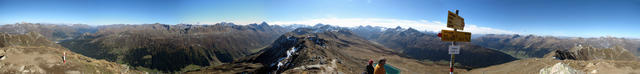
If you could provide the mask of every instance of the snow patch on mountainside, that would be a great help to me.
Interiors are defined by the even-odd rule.
[[[561,63],[556,63],[556,64],[550,67],[545,68],[541,69],[540,70],[539,74],[584,74],[584,73],[574,69],[569,66],[569,65]]]
[[[290,62],[293,61],[291,58],[295,53],[298,49],[294,47],[292,47],[292,48],[286,51],[286,56],[278,59],[277,63],[274,63],[270,66],[274,66],[274,65],[278,68],[275,70],[279,70],[282,68],[280,67],[285,67],[293,64],[290,64]]]

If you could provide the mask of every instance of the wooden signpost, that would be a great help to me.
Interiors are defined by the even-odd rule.
[[[463,30],[463,29],[465,25],[464,20],[465,19],[461,17],[457,14],[458,11],[455,12],[457,13],[450,12],[452,11],[448,11],[447,26],[449,28],[457,29],[459,30]]]
[[[442,30],[441,33],[441,40],[444,41],[450,41],[465,42],[470,42],[471,34],[470,32],[464,32],[449,30]]]
[[[447,23],[447,27],[449,28],[453,28],[455,30],[443,30],[437,35],[442,38],[440,39],[443,41],[452,41],[452,45],[450,46],[449,47],[449,54],[451,55],[450,68],[450,74],[453,74],[454,58],[455,58],[454,55],[456,54],[460,54],[460,52],[461,46],[456,45],[456,42],[470,42],[471,34],[470,32],[460,32],[457,30],[463,30],[464,28],[464,19],[458,15],[458,10],[456,10],[455,13],[448,11]]]

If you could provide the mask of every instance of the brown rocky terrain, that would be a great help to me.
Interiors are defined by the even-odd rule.
[[[494,74],[557,74],[559,73],[572,74],[633,74],[640,73],[640,61],[633,55],[628,51],[620,47],[608,48],[601,49],[588,46],[576,46],[571,49],[555,51],[548,54],[543,58],[532,58],[520,60],[515,61],[499,65],[492,66],[484,68],[476,69],[472,70],[467,73],[472,74],[477,74],[481,73]]]
[[[633,61],[638,59],[630,52],[628,50],[618,46],[611,48],[596,48],[589,46],[584,46],[580,45],[567,50],[557,50],[546,55],[548,57],[552,56],[554,58],[562,60],[566,59],[573,60],[620,60]]]
[[[96,74],[105,73],[110,74],[117,73],[121,73],[125,74],[130,73],[143,73],[143,72],[135,70],[130,69],[129,66],[106,61],[93,59],[73,52],[54,43],[50,41],[44,36],[37,33],[31,32],[21,34],[14,34],[0,33],[0,73],[7,74],[51,74],[74,74],[91,73]],[[63,53],[66,53],[66,63],[63,62]]]
[[[550,67],[554,67],[557,64],[566,65],[565,68],[570,68],[575,71],[568,71],[560,69],[556,69],[555,73],[556,72],[570,72],[568,74],[587,74],[585,73],[594,74],[635,74],[640,73],[640,62],[636,61],[627,61],[605,60],[585,60],[587,61],[581,60],[556,60],[552,58],[532,58],[528,59],[518,60],[503,64],[491,66],[490,67],[475,69],[466,73],[469,74],[483,74],[481,73],[490,74],[550,74],[548,73],[540,73],[541,69],[545,69]]]

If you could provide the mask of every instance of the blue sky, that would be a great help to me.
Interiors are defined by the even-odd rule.
[[[433,31],[445,29],[447,10],[460,10],[460,15],[465,18],[466,26],[464,31],[480,34],[489,34],[493,33],[504,34],[527,34],[561,36],[580,37],[597,37],[606,36],[640,38],[640,24],[636,21],[640,21],[640,0],[267,0],[137,0],[0,0],[0,24],[10,24],[19,22],[50,23],[76,23],[96,25],[113,24],[125,24],[164,23],[168,24],[191,23],[211,24],[221,22],[231,22],[240,24],[257,23],[264,21],[273,24],[305,24],[312,25],[319,23],[350,27],[361,25],[371,25],[389,27],[399,26],[416,28],[420,30]]]

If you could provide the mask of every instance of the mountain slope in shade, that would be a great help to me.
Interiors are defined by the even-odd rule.
[[[441,41],[437,35],[433,33],[423,33],[411,28],[407,29],[403,29],[399,27],[390,29],[383,30],[371,29],[365,29],[368,27],[360,27],[355,29],[357,34],[366,38],[369,38],[369,40],[377,42],[386,47],[394,49],[401,52],[404,54],[416,59],[422,59],[429,60],[433,61],[450,60],[450,56],[448,53],[448,46],[451,45],[451,42],[445,42]],[[469,68],[473,68],[484,67],[492,65],[500,64],[516,60],[516,58],[504,53],[468,43],[462,42],[457,42],[461,47],[461,53],[455,56],[455,61]]]
[[[173,72],[180,71],[184,68],[190,65],[201,66],[218,65],[230,62],[234,59],[246,56],[257,51],[270,43],[283,33],[290,30],[279,26],[269,25],[265,22],[258,24],[240,25],[236,25],[232,23],[220,23],[212,25],[198,25],[180,24],[176,25],[156,24],[132,25],[111,25],[99,26],[96,33],[84,35],[83,36],[62,42],[61,45],[71,49],[75,52],[81,53],[91,57],[124,63],[138,67],[144,67],[166,72]]]
[[[43,36],[37,33],[29,32],[24,34],[12,34],[0,33],[0,73],[7,74],[14,74],[25,73],[30,74],[34,73],[41,74],[70,74],[93,73],[97,74],[104,73],[143,73],[140,71],[130,70],[128,66],[114,63],[103,60],[96,60],[70,51],[48,40]],[[66,64],[63,60],[63,54],[66,53]]]
[[[255,55],[249,58],[238,60],[234,63],[230,64],[230,66],[247,65],[246,63],[255,63],[263,65],[260,68],[252,71],[222,71],[222,73],[271,73],[291,73],[295,74],[300,73],[333,73],[356,74],[364,72],[365,65],[369,59],[388,58],[388,64],[397,68],[403,73],[410,74],[435,73],[448,73],[448,66],[442,65],[431,64],[407,58],[403,56],[399,53],[381,46],[374,44],[367,40],[355,35],[347,29],[341,28],[328,29],[308,28],[300,28],[283,35],[270,46],[262,50],[261,53]],[[192,73],[205,72],[211,72],[211,70],[220,68],[210,68],[197,71],[193,71]],[[464,72],[463,70],[455,72]],[[228,70],[235,70],[233,69],[225,69]],[[221,67],[225,66],[217,66]]]

